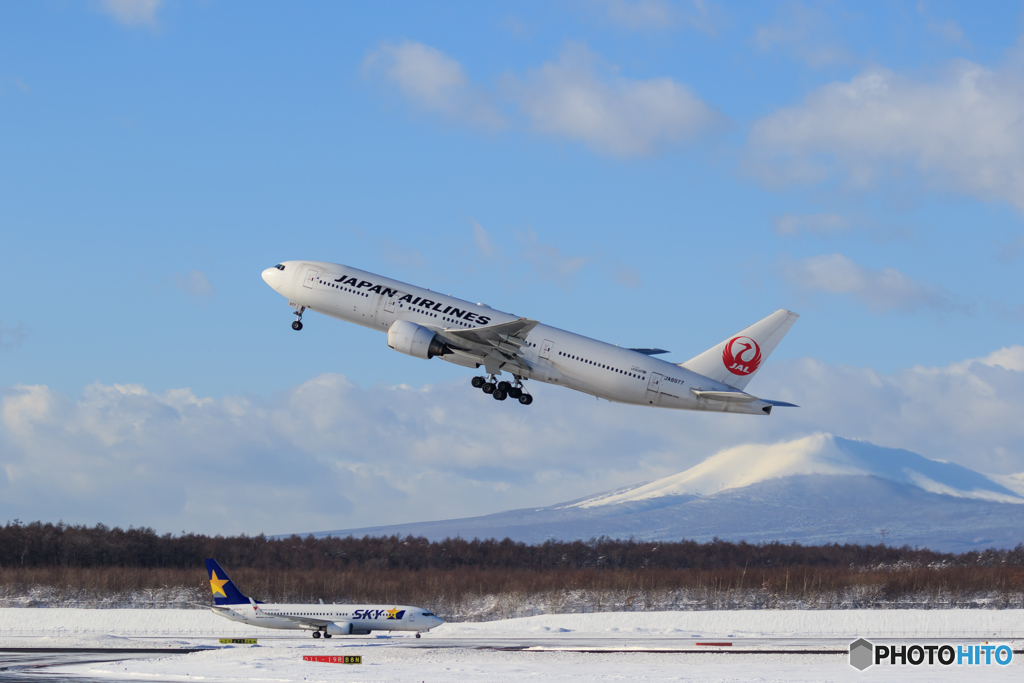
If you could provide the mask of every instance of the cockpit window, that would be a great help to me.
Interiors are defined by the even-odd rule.
[[[425,612],[421,615],[424,616],[435,616],[431,613],[429,612]]]
[[[285,266],[281,264],[278,264],[274,266],[277,270],[283,271],[285,270]]]

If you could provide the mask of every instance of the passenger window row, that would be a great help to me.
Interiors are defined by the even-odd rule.
[[[631,377],[639,379],[644,379],[643,375],[628,371],[627,371],[577,356],[565,352],[559,351],[559,355],[577,361]],[[641,372],[646,375],[646,370]]]
[[[344,291],[356,294],[360,296],[366,297],[370,296],[367,293],[361,292],[348,287],[344,287],[332,282],[327,282],[318,277],[318,281],[327,286],[338,289]]]

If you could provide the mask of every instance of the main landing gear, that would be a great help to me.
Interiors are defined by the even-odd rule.
[[[495,400],[503,401],[507,398],[511,398],[517,400],[523,405],[529,405],[534,401],[530,394],[526,393],[522,385],[522,381],[520,377],[515,377],[515,384],[506,381],[496,382],[492,374],[488,378],[478,376],[473,378],[471,382],[473,387],[480,389],[485,393],[491,395]]]
[[[330,639],[333,635],[324,631],[322,634],[320,630],[312,632],[312,637],[316,639],[321,637],[321,634],[323,638]]]

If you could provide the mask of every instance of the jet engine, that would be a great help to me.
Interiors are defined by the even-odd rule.
[[[353,628],[351,623],[347,622],[340,624],[331,622],[325,628],[325,633],[331,635],[349,635],[353,633]]]
[[[389,327],[387,342],[389,347],[399,352],[419,358],[427,359],[452,353],[451,349],[440,340],[434,332],[424,327],[406,320],[397,320]]]

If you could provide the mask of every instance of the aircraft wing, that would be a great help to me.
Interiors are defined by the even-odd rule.
[[[468,329],[462,328],[443,328],[437,333],[452,349],[483,359],[489,357],[501,364],[509,364],[529,371],[529,366],[520,356],[520,351],[529,332],[540,323],[535,320],[522,318],[508,322]]]
[[[300,626],[312,627],[317,629],[326,627],[332,620],[311,618],[307,616],[293,616],[289,615],[273,614],[274,617],[287,620]],[[259,611],[258,604],[250,598],[250,602],[255,609]]]
[[[296,625],[317,628],[324,628],[333,621],[325,619],[318,619],[307,617],[290,616],[275,614],[273,616],[280,619],[284,619],[296,624]]]

